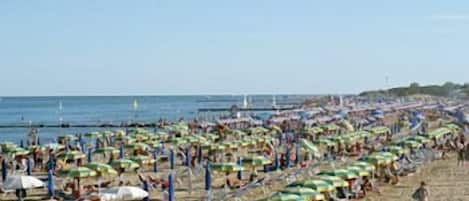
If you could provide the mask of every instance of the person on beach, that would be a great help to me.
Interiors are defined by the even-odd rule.
[[[423,181],[422,181],[419,188],[412,194],[412,199],[416,200],[417,201],[429,201],[429,191],[426,186],[426,183]]]
[[[462,166],[464,165],[465,155],[464,145],[460,143],[458,143],[456,147],[457,147],[457,166]]]

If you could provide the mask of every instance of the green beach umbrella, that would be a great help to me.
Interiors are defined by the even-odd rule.
[[[398,160],[400,158],[398,157],[394,154],[390,152],[376,152],[373,154],[371,155],[378,155],[383,156],[389,158],[394,161]]]
[[[117,173],[117,171],[113,169],[110,165],[96,162],[92,162],[85,165],[85,167],[89,168],[90,169],[102,174],[111,174],[116,175]]]
[[[309,141],[305,139],[301,139],[300,142],[301,145],[306,149],[310,151],[317,156],[320,155],[320,151],[319,150],[314,144]]]
[[[126,144],[125,147],[126,148],[135,150],[138,149],[147,149],[148,147],[148,145],[144,143],[134,143],[130,144]]]
[[[323,171],[319,174],[322,175],[326,175],[335,176],[339,177],[343,179],[355,179],[359,177],[359,175],[354,172],[350,171],[346,169],[334,169],[336,170],[331,170]]]
[[[388,146],[387,148],[389,151],[390,152],[397,155],[408,154],[409,152],[409,150],[405,148],[398,146]]]
[[[63,152],[57,155],[57,158],[67,160],[73,160],[82,159],[86,157],[87,156],[83,153],[79,151],[69,151],[67,152]]]
[[[401,145],[412,148],[417,148],[423,145],[419,142],[412,140],[406,140],[400,143],[403,144]]]
[[[284,189],[279,192],[287,194],[292,194],[304,197],[308,200],[321,201],[325,200],[325,196],[319,192],[316,191],[310,188],[296,187],[288,187]]]
[[[115,168],[127,168],[132,169],[140,167],[141,166],[137,163],[131,160],[125,159],[118,159],[110,162],[110,165]]]
[[[59,175],[64,176],[62,177],[77,178],[81,178],[92,177],[97,175],[96,171],[90,169],[86,167],[72,167],[72,168],[60,171]]]
[[[262,156],[253,156],[251,157],[243,158],[242,162],[243,164],[243,166],[252,167],[256,167],[265,165],[270,164],[271,164],[271,161]]]
[[[320,179],[310,179],[312,178],[301,181],[298,181],[288,185],[288,187],[301,187],[314,189],[315,191],[322,192],[330,192],[336,189],[335,188],[332,184]]]
[[[245,170],[243,169],[245,168],[235,163],[211,163],[210,166],[211,169],[215,171],[229,173],[237,172]]]
[[[325,175],[319,175],[319,176],[312,177],[318,179],[319,179],[329,183],[330,184],[337,188],[340,187],[348,187],[349,185],[349,183],[341,178],[340,177]]]
[[[156,162],[156,160],[150,157],[141,155],[137,155],[139,156],[133,156],[130,158],[131,160],[136,162],[141,165],[145,165],[152,164]]]
[[[362,161],[356,161],[352,162],[346,165],[348,166],[352,166],[359,167],[365,170],[370,172],[375,171],[376,168],[375,167],[372,163],[370,163]]]
[[[306,198],[293,194],[277,193],[271,196],[271,197],[259,200],[257,201],[306,201]]]
[[[0,143],[0,147],[1,147],[3,151],[5,151],[16,148],[18,146],[15,143],[7,141]]]
[[[113,153],[111,154],[119,153],[119,150],[117,148],[109,146],[105,146],[107,147],[102,147],[98,148],[93,152],[96,153],[102,153],[100,154],[109,153]]]
[[[65,148],[65,146],[57,143],[51,143],[43,145],[46,149],[58,150],[64,148]]]
[[[420,143],[423,144],[427,143],[431,141],[431,139],[421,136],[415,136],[407,138],[407,140],[412,140]]]
[[[366,177],[370,176],[370,172],[360,167],[354,166],[349,166],[345,168],[347,170],[353,172],[361,177],[368,176]]]
[[[88,132],[90,133],[85,133],[84,136],[88,138],[97,138],[101,137],[101,134],[98,132]]]
[[[318,140],[317,140],[313,143],[320,145],[332,146],[336,144],[332,141],[327,139],[320,139]]]
[[[30,153],[30,151],[20,147],[16,147],[16,148],[11,149],[6,152],[7,154],[15,156],[22,155],[26,155]]]

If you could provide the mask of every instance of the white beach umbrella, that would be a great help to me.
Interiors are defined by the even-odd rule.
[[[149,196],[148,192],[142,189],[137,187],[127,186],[123,186],[121,187],[113,187],[102,191],[101,196],[104,200],[139,200]]]
[[[44,185],[44,183],[40,180],[35,177],[22,175],[13,175],[6,178],[8,179],[5,180],[3,188],[8,190],[21,189],[28,189],[32,188],[43,187]]]

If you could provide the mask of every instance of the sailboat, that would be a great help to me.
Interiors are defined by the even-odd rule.
[[[243,104],[243,108],[248,108],[248,100],[246,95],[244,95]]]

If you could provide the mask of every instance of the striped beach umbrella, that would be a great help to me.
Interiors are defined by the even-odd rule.
[[[294,182],[294,183],[288,185],[288,187],[303,187],[313,189],[316,191],[321,192],[330,192],[336,189],[335,188],[332,184],[331,184],[323,180],[317,179],[306,179],[306,180]]]
[[[308,200],[321,201],[325,200],[325,196],[319,192],[309,188],[299,187],[288,187],[280,191],[281,193],[299,195],[297,196],[305,197],[307,201]]]

